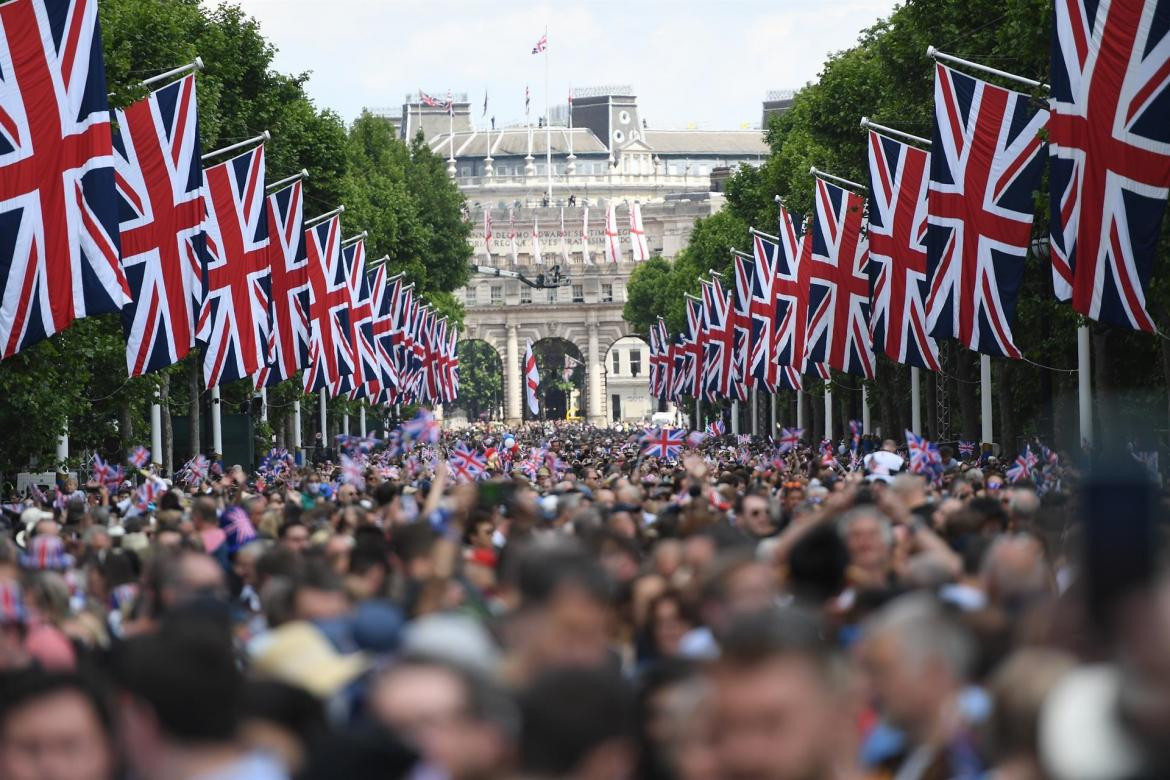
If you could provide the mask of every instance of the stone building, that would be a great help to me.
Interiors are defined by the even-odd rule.
[[[407,98],[400,115],[387,118],[408,138],[421,130],[430,148],[447,159],[448,170],[466,196],[476,265],[532,277],[557,265],[569,280],[556,289],[534,289],[517,280],[479,272],[458,294],[467,310],[462,338],[484,340],[500,354],[505,369],[503,418],[512,421],[522,418],[521,363],[525,340],[564,339],[585,366],[584,412],[592,423],[645,419],[658,407],[647,391],[649,349],[643,334],[633,333],[622,317],[628,279],[635,266],[630,238],[630,215],[633,204],[639,204],[649,255],[672,258],[686,245],[695,221],[720,209],[724,198],[711,185],[740,165],[759,165],[769,152],[760,130],[655,130],[641,119],[632,88],[621,86],[574,90],[571,118],[567,105],[551,110],[551,125],[500,127],[474,127],[467,98],[455,95],[453,113]],[[605,262],[605,218],[608,205],[617,205],[616,239],[621,255],[619,263]],[[490,215],[491,240],[485,240],[486,215]]]

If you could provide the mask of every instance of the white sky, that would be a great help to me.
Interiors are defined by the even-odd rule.
[[[549,104],[564,103],[568,88],[629,83],[638,97],[640,115],[653,127],[731,129],[758,124],[765,91],[798,87],[815,78],[829,53],[853,46],[860,31],[891,12],[896,0],[579,0],[575,2],[536,2],[517,0],[235,0],[261,24],[262,34],[278,48],[274,66],[285,73],[312,71],[307,91],[319,106],[336,110],[348,123],[366,106],[394,106],[397,114],[406,93],[421,89],[439,94],[467,92],[474,121],[479,125],[485,88],[489,96],[488,116],[497,116],[497,127],[523,120],[525,83],[531,85],[533,122],[544,108],[544,61],[530,51],[547,24],[549,37]]]

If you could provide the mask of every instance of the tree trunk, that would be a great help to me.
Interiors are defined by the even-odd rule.
[[[173,429],[169,405],[170,375],[166,374],[161,381],[159,391],[159,401],[161,412],[161,423],[162,451],[160,459],[165,472],[169,476],[174,475]]]
[[[202,453],[201,436],[200,372],[201,368],[199,361],[192,358],[189,362],[188,380],[189,384],[189,407],[188,416],[190,451],[189,458]]]
[[[978,357],[974,352],[958,346],[955,342],[950,342],[955,348],[952,354],[952,361],[957,379],[957,392],[960,410],[962,438],[968,441],[978,441],[980,427],[979,422],[979,404],[976,391],[979,386],[979,378],[975,363]]]
[[[1018,446],[1016,439],[1017,435],[1012,387],[1013,377],[1015,366],[1010,360],[999,360],[998,382],[995,388],[999,403],[999,416],[1001,451],[1001,459],[1011,460],[1017,454]]]

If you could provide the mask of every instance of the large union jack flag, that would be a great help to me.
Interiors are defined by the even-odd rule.
[[[1034,109],[1028,95],[1004,89],[941,66],[936,65],[934,129],[930,169],[927,244],[929,289],[926,306],[928,331],[936,338],[952,338],[979,352],[1019,359],[1020,353],[1011,334],[1017,298],[1033,221],[1033,192],[1039,187],[1043,164],[1041,131],[1047,122],[1048,111]]]
[[[703,281],[702,300],[705,347],[703,357],[704,392],[706,399],[713,402],[720,398],[733,398],[735,376],[734,327],[734,315],[729,294],[723,290],[722,284],[716,278],[709,281]]]
[[[1146,309],[1146,289],[1154,261],[1170,180],[1170,3],[1165,0],[1055,0],[1049,131],[1050,155],[1051,242],[1054,286],[1058,299],[1071,300],[1076,311],[1095,319],[1151,332],[1156,328]]]
[[[264,148],[260,146],[205,171],[207,212],[203,296],[197,337],[205,344],[203,370],[206,387],[254,375],[265,365],[270,324],[270,264],[267,211],[264,190]]]
[[[119,132],[114,135],[116,188],[118,193],[122,262],[133,299],[122,311],[122,322],[127,341],[126,357],[129,376],[137,376],[175,363],[184,358],[194,345],[201,286],[205,210],[195,94],[195,78],[193,73],[152,93],[146,98],[117,113]]]
[[[378,367],[379,384],[382,391],[378,400],[382,402],[388,402],[390,392],[398,386],[397,366],[393,356],[392,334],[394,323],[394,315],[401,289],[403,276],[400,272],[388,280],[386,267],[383,263],[369,273],[369,281],[371,293],[373,345]],[[379,396],[372,392],[371,396]]]
[[[119,261],[118,217],[114,183],[114,160],[96,0],[17,0],[0,5],[0,279],[3,285],[0,306],[0,357],[8,357],[68,327],[74,319],[119,310],[130,300],[130,289]]]
[[[309,342],[309,286],[308,265],[303,224],[303,184],[299,180],[267,196],[267,204],[270,233],[270,252],[272,320],[268,341],[268,362],[256,376],[256,388],[271,385],[292,378],[297,371],[308,366]]]
[[[742,401],[748,399],[748,390],[754,386],[754,376],[749,372],[753,341],[753,321],[751,307],[753,292],[755,271],[754,260],[750,255],[735,253],[733,259],[735,278],[734,290],[730,291],[733,303],[730,314],[732,318],[734,378],[732,385],[732,397]]]
[[[642,456],[647,457],[654,457],[667,460],[677,460],[681,454],[682,450],[686,443],[686,431],[680,429],[662,428],[646,429],[641,439],[642,446]]]
[[[308,370],[303,372],[303,387],[309,392],[338,387],[342,376],[353,372],[354,354],[351,338],[349,313],[350,303],[348,280],[341,257],[341,228],[339,216],[332,216],[305,231],[310,289],[309,319],[310,323],[310,360]]]
[[[818,177],[816,188],[816,206],[811,233],[811,257],[808,330],[809,359],[815,362],[823,361],[833,368],[873,379],[874,361],[869,330],[869,311],[868,244],[860,233],[864,215],[864,198]]]
[[[334,395],[347,394],[351,400],[369,395],[376,397],[380,394],[382,387],[373,333],[373,314],[364,240],[359,239],[342,248],[342,261],[345,267],[350,298],[350,339],[354,349],[355,362],[352,374],[342,377],[340,390]]]
[[[937,342],[927,334],[925,317],[927,201],[929,153],[871,130],[869,134],[870,191],[867,235],[870,253],[869,270],[872,291],[870,325],[873,344],[883,349],[892,361],[939,371]]]

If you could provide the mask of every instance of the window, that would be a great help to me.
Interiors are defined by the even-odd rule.
[[[584,302],[583,284],[573,284],[571,289],[572,293],[572,301],[575,303],[580,303]]]
[[[608,303],[613,301],[613,283],[601,283],[601,301],[604,303]]]
[[[465,302],[470,305],[475,305],[477,297],[477,287],[473,286],[468,286],[465,291]]]
[[[557,300],[557,288],[547,288],[547,303],[555,303]]]
[[[492,285],[490,289],[490,301],[492,305],[501,305],[503,302],[503,289],[502,285]]]
[[[641,353],[640,349],[631,349],[629,356],[630,368],[631,375],[636,377],[640,375],[641,371]]]
[[[613,373],[616,375],[620,374],[620,351],[614,350],[612,357]]]
[[[520,304],[532,304],[532,288],[526,285],[522,285],[520,289]]]

